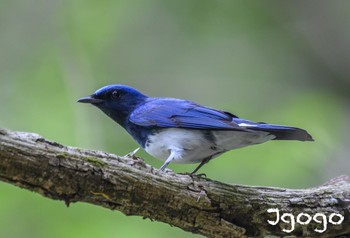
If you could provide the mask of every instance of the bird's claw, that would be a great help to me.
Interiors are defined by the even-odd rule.
[[[161,172],[166,174],[170,173],[174,173],[174,171],[168,168],[164,168],[162,167],[158,170]]]
[[[174,171],[168,168],[164,168],[166,169],[162,170],[164,173],[174,173]]]
[[[204,173],[199,173],[201,174],[193,174],[191,175],[195,175],[201,178],[205,178],[208,176]]]
[[[205,173],[196,174],[192,172],[193,173],[184,172],[186,173],[178,173],[182,175],[187,175],[191,177],[192,178],[196,176],[197,177],[202,178],[206,178],[207,177]]]

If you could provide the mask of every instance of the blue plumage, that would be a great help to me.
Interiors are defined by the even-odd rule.
[[[171,98],[155,98],[149,97],[128,86],[122,85],[109,85],[98,90],[91,96],[79,99],[78,102],[89,103],[96,106],[127,130],[132,137],[149,153],[155,157],[165,161],[161,169],[163,170],[170,162],[187,163],[202,163],[192,172],[194,173],[203,165],[213,158],[229,150],[246,146],[265,142],[269,140],[288,140],[313,141],[312,137],[303,129],[293,127],[254,122],[239,118],[231,113],[202,106],[191,101]]]

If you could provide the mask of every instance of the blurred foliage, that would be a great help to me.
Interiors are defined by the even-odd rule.
[[[42,0],[16,1],[2,0],[0,4],[0,116],[0,127],[35,132],[64,144],[106,151],[122,155],[138,147],[128,134],[95,108],[75,103],[78,98],[90,94],[98,88],[107,84],[118,83],[132,85],[148,95],[187,98],[209,106],[228,110],[250,120],[298,126],[307,129],[315,139],[315,143],[306,143],[278,141],[228,152],[204,166],[202,172],[212,179],[230,183],[301,188],[320,184],[331,177],[349,173],[349,116],[350,74],[348,64],[350,57],[349,2],[343,1],[249,1],[162,1],[158,0],[142,1]],[[136,217],[127,217],[119,213],[86,204],[73,204],[66,210],[63,202],[52,201],[1,182],[0,187],[0,237],[7,237],[166,237],[197,237],[170,226]],[[196,165],[173,165],[169,167],[179,172],[192,171]],[[161,163],[142,151],[138,155],[154,166],[159,167]]]

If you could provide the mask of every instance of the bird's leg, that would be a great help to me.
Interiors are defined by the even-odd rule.
[[[130,152],[127,154],[121,157],[134,157],[134,155],[138,152],[140,148],[135,149],[134,151]]]
[[[203,160],[202,161],[195,169],[191,174],[192,175],[196,173],[203,165],[207,163],[211,160],[212,156],[208,157]]]
[[[167,160],[165,162],[160,168],[161,171],[164,171],[165,169],[172,160],[172,159],[174,159],[169,156]]]
[[[176,150],[172,150],[171,149],[170,154],[166,161],[165,162],[160,168],[161,171],[164,171],[165,169],[169,164],[177,155],[177,151]]]

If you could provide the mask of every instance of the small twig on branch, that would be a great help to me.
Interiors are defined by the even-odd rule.
[[[68,205],[73,202],[86,202],[111,209],[120,211],[127,215],[136,215],[167,223],[189,232],[201,234],[208,237],[262,237],[267,236],[340,237],[350,237],[350,177],[346,176],[339,177],[321,186],[308,189],[292,189],[230,185],[197,176],[184,175],[172,173],[163,173],[144,163],[142,159],[128,156],[120,157],[104,152],[80,149],[61,145],[43,138],[37,134],[11,131],[2,129],[0,133],[0,180],[19,186],[38,193],[48,198],[62,200]]]

